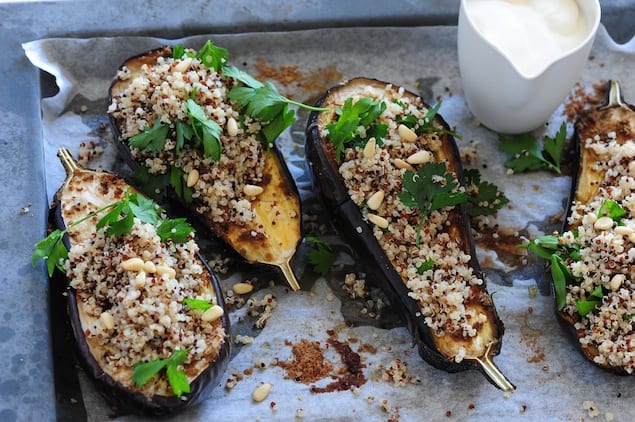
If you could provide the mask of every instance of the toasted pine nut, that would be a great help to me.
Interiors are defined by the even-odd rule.
[[[253,285],[249,283],[239,282],[240,283],[235,283],[232,288],[232,289],[235,293],[240,295],[250,293],[253,289]]]
[[[160,276],[164,276],[162,275],[167,274],[169,275],[169,279],[173,279],[176,275],[176,271],[172,268],[168,266],[162,265],[157,265],[156,268],[156,273]]]
[[[123,270],[128,271],[139,271],[143,268],[144,262],[141,258],[135,257],[136,258],[131,258],[121,262],[120,266]]]
[[[220,318],[224,313],[224,311],[222,307],[217,305],[214,305],[208,309],[201,315],[201,319],[206,322],[211,322],[216,320]]]
[[[404,169],[409,170],[414,172],[414,168],[408,163],[402,159],[398,158],[394,159],[394,164],[396,168],[400,169]]]
[[[186,183],[187,187],[191,187],[195,185],[199,178],[199,171],[195,169],[192,169],[188,174]]]
[[[273,385],[270,383],[262,383],[253,391],[252,396],[253,400],[257,402],[261,402],[266,399],[269,394],[271,390]]]
[[[632,228],[627,226],[617,226],[614,230],[615,233],[623,236],[627,236],[631,235],[634,232]]]
[[[370,222],[379,227],[383,229],[387,228],[389,224],[388,220],[382,217],[375,214],[368,214],[368,218]]]
[[[155,264],[151,261],[146,261],[143,266],[143,270],[147,273],[154,273],[156,272],[156,268]]]
[[[598,231],[608,230],[612,228],[614,223],[614,221],[609,217],[604,216],[598,219],[594,224],[594,229]]]
[[[176,64],[174,68],[174,71],[178,72],[182,72],[186,71],[189,67],[191,63],[192,59],[188,57],[181,61]]]
[[[238,133],[238,126],[236,121],[233,117],[229,117],[227,121],[227,126],[226,124],[228,135],[231,136],[236,136]]]
[[[424,150],[420,150],[407,158],[406,161],[411,164],[422,164],[431,161],[432,157],[432,153],[428,151]]]
[[[146,282],[146,275],[144,271],[140,271],[134,279],[133,279],[131,284],[137,289],[141,289],[144,286]]]
[[[113,329],[115,324],[114,319],[111,313],[107,311],[103,311],[105,312],[102,312],[99,319],[105,329],[109,330]]]
[[[256,196],[262,193],[265,190],[261,187],[256,185],[246,184],[243,189],[243,193],[248,196]]]
[[[365,158],[371,158],[374,156],[376,149],[376,139],[373,137],[368,140],[363,150],[363,154]]]
[[[401,123],[398,127],[398,133],[401,139],[406,142],[412,142],[416,141],[418,137],[415,132],[406,126],[402,124]]]
[[[383,190],[379,190],[372,195],[371,196],[367,201],[367,203],[368,207],[372,210],[377,210],[381,205],[384,199],[385,195]]]
[[[618,274],[614,275],[610,282],[610,287],[612,291],[618,291],[622,284],[626,279],[625,275],[623,274]]]
[[[632,241],[630,242],[635,243],[635,232],[631,234],[628,237],[629,241]]]

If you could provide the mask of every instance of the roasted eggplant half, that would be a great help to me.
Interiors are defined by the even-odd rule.
[[[43,241],[37,244],[34,258],[48,258],[49,274],[63,274],[69,285],[67,298],[69,318],[77,348],[77,356],[87,374],[94,380],[99,390],[119,413],[134,413],[154,416],[171,414],[200,402],[208,395],[226,369],[230,354],[230,326],[219,282],[200,255],[189,225],[182,219],[169,220],[156,204],[143,196],[122,179],[111,173],[88,170],[79,166],[65,148],[58,153],[67,173],[67,179],[57,193],[51,214],[56,230]]]
[[[514,388],[493,363],[492,357],[500,351],[503,328],[478,265],[465,208],[466,192],[461,185],[462,173],[460,159],[449,127],[437,113],[438,109],[429,106],[418,96],[398,86],[372,79],[355,78],[330,89],[316,104],[331,111],[311,113],[307,128],[307,155],[315,181],[342,234],[353,246],[369,273],[401,309],[423,358],[436,367],[451,372],[479,368],[495,386],[509,392]]]
[[[567,215],[562,234],[549,235],[532,240],[530,247],[540,255],[550,260],[557,312],[585,357],[598,366],[620,374],[633,374],[635,367],[635,266],[635,109],[621,99],[619,83],[610,80],[606,104],[596,108],[592,108],[577,117],[575,125],[575,139],[578,152],[578,170],[573,182]]]
[[[160,181],[168,185],[171,195],[202,221],[212,234],[225,241],[248,261],[279,266],[293,291],[300,288],[290,264],[301,238],[301,213],[299,196],[294,182],[274,141],[278,134],[294,120],[294,114],[271,84],[264,85],[234,67],[226,66],[227,51],[208,42],[198,53],[178,46],[160,48],[128,59],[121,66],[110,88],[110,112],[111,124],[120,148],[129,163],[143,178],[153,180],[148,189],[153,190]],[[273,105],[269,102],[262,108],[256,103],[269,94],[277,97]]]

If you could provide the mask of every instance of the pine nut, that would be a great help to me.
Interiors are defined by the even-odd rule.
[[[631,227],[625,226],[617,226],[614,230],[615,233],[624,236],[628,236],[635,232],[633,230]]]
[[[235,293],[240,295],[250,293],[253,289],[253,285],[249,283],[240,282],[233,285],[232,289]]]
[[[188,174],[186,183],[187,187],[191,187],[195,185],[199,178],[199,171],[195,169],[192,169]]]
[[[405,169],[414,172],[414,168],[408,163],[402,159],[398,158],[397,158],[393,160],[395,167],[399,169]]]
[[[159,276],[163,276],[164,274],[168,274],[170,280],[176,277],[176,271],[172,268],[168,266],[162,265],[157,265],[156,268],[156,272]]]
[[[151,274],[156,272],[156,268],[155,264],[151,261],[146,261],[143,266],[143,270],[147,273],[149,273]]]
[[[428,151],[424,150],[421,150],[417,152],[408,157],[406,160],[409,164],[422,164],[431,161],[432,157],[432,153]]]
[[[109,330],[113,329],[115,324],[114,319],[111,313],[107,311],[105,311],[101,313],[100,318],[99,318],[101,323],[105,329]]]
[[[141,258],[131,258],[121,262],[120,267],[125,271],[139,271],[143,268],[144,262]]]
[[[243,193],[248,196],[256,196],[262,193],[265,190],[261,187],[256,185],[246,184],[243,189]]]
[[[273,385],[270,383],[262,383],[253,391],[252,396],[253,400],[257,402],[261,402],[266,399],[269,394],[271,390]]]
[[[216,320],[220,318],[224,313],[224,311],[222,307],[217,305],[214,305],[208,309],[201,315],[201,319],[206,322],[211,322]]]
[[[365,158],[371,158],[374,156],[376,149],[376,139],[373,137],[368,140],[363,150],[363,154]]]
[[[192,59],[188,57],[181,61],[176,64],[174,68],[174,71],[178,72],[182,72],[186,71],[189,67],[191,63]]]
[[[229,117],[227,121],[227,126],[226,124],[228,135],[232,137],[236,136],[238,133],[238,126],[236,121],[233,117]]]
[[[406,126],[402,124],[401,123],[398,127],[398,133],[401,139],[406,142],[414,142],[416,141],[418,137],[415,132]]]
[[[623,274],[617,274],[611,279],[610,283],[610,287],[612,291],[618,291],[622,284],[626,279],[625,275]]]
[[[630,242],[635,244],[635,232],[631,234],[628,237],[628,238]]]
[[[380,190],[376,192],[367,200],[367,203],[368,207],[372,210],[377,210],[381,205],[384,199],[385,195],[383,190]]]
[[[602,231],[611,229],[613,226],[614,221],[609,217],[604,216],[598,219],[594,224],[594,229],[598,231]]]
[[[384,229],[388,227],[389,223],[388,220],[382,217],[375,214],[368,214],[368,220],[372,223],[380,228]]]
[[[132,281],[133,287],[137,288],[135,289],[140,289],[145,285],[146,281],[146,275],[144,271],[140,271],[137,275]]]

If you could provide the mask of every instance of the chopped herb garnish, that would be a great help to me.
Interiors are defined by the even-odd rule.
[[[435,125],[435,118],[439,111],[442,103],[440,100],[435,106],[428,108],[424,117],[420,118],[412,114],[399,115],[396,119],[397,124],[403,124],[413,130],[418,136],[426,133],[442,133],[461,139],[461,136],[454,132],[446,129],[446,128]],[[405,109],[406,105],[399,101],[398,104]]]
[[[612,200],[605,200],[599,209],[597,216],[602,217],[609,216],[613,221],[619,222],[628,214],[616,201]]]
[[[206,300],[195,299],[185,298],[183,301],[185,305],[186,305],[191,309],[195,309],[205,311],[211,308],[214,304]]]
[[[186,393],[190,393],[190,385],[184,370],[178,368],[187,361],[188,350],[180,350],[176,349],[168,359],[161,359],[148,362],[135,364],[133,368],[132,380],[137,388],[140,388],[156,375],[164,368],[166,368],[166,374],[171,388],[174,394],[179,397]]]
[[[210,157],[215,161],[220,160],[221,152],[221,144],[220,140],[221,128],[215,121],[208,119],[203,108],[190,98],[186,101],[186,105],[192,131],[195,137],[202,143],[205,156]],[[181,127],[182,136],[187,139],[187,130]]]
[[[422,275],[427,271],[433,269],[436,264],[435,263],[430,257],[429,259],[422,263],[417,267],[417,274]]]
[[[419,222],[417,226],[416,239],[416,244],[419,245],[420,239],[420,232],[424,217],[436,210],[445,207],[452,207],[465,202],[468,200],[468,196],[465,192],[455,191],[459,184],[455,181],[452,173],[447,172],[446,165],[442,162],[438,163],[426,162],[422,166],[416,173],[408,170],[405,172],[403,182],[403,189],[398,195],[403,204],[412,208],[417,208],[420,212]]]
[[[556,298],[556,303],[558,310],[562,310],[566,302],[566,286],[578,280],[573,275],[566,261],[576,261],[580,260],[580,246],[577,244],[566,244],[562,241],[560,236],[554,235],[546,235],[534,239],[528,243],[519,246],[526,247],[538,256],[550,262],[550,267],[551,274],[554,284],[554,290]]]
[[[631,313],[633,314],[625,315],[623,318],[623,320],[627,321],[635,319],[635,313]]]
[[[193,190],[191,187],[188,187],[185,181],[185,174],[183,170],[177,167],[171,167],[169,177],[169,181],[171,186],[178,197],[183,199],[188,204],[192,202],[192,198]]]
[[[343,152],[347,143],[355,141],[356,145],[363,146],[371,137],[375,137],[378,145],[382,145],[382,139],[387,132],[387,126],[383,124],[374,124],[375,121],[386,108],[386,104],[382,101],[375,101],[370,98],[364,97],[354,103],[352,98],[347,98],[341,109],[335,110],[339,117],[337,121],[326,126],[329,134],[329,138],[335,147],[336,159],[339,160],[342,152]],[[363,137],[359,131],[362,126],[366,133]]]
[[[162,219],[159,214],[164,212],[157,204],[136,192],[131,194],[128,190],[123,199],[95,210],[73,223],[63,230],[54,230],[44,239],[36,243],[32,258],[32,264],[36,265],[40,259],[46,260],[48,273],[51,277],[56,267],[64,273],[63,261],[68,258],[68,251],[63,242],[63,237],[68,230],[97,215],[106,212],[98,221],[96,225],[96,231],[105,228],[105,234],[112,236],[123,235],[129,233],[134,223],[135,217],[145,223],[154,224],[161,222],[157,232],[162,241],[170,239],[176,243],[181,243],[186,241],[194,230],[184,219]]]
[[[199,49],[195,56],[195,58],[199,59],[207,68],[212,68],[218,72],[221,70],[227,61],[229,56],[228,50],[224,48],[220,47],[214,45],[211,40],[207,40],[203,47]]]
[[[494,214],[504,206],[509,203],[509,199],[499,190],[497,186],[486,181],[481,181],[481,175],[478,169],[466,169],[464,172],[466,188],[468,194],[467,211],[470,216],[486,215],[490,215]]]
[[[332,247],[327,243],[313,236],[307,236],[305,239],[310,243],[311,249],[307,256],[310,264],[312,265],[314,271],[322,276],[326,276],[328,273],[336,257]]]
[[[515,154],[515,156],[505,162],[505,166],[516,173],[544,170],[561,173],[560,163],[563,149],[566,139],[566,124],[563,122],[555,136],[553,138],[546,136],[544,140],[544,149],[541,149],[536,138],[528,134],[510,138],[501,135],[499,138],[500,143],[499,149],[504,152]]]
[[[163,150],[169,131],[169,126],[164,124],[158,119],[156,119],[151,126],[149,126],[141,132],[131,137],[128,142],[131,147],[142,149],[146,149],[149,151],[158,152]]]
[[[171,240],[176,243],[184,243],[190,238],[190,234],[194,232],[194,228],[187,222],[185,218],[179,218],[175,219],[169,219],[162,222],[157,229],[157,234],[161,239],[163,241]]]
[[[289,99],[281,95],[273,84],[268,81],[263,84],[250,77],[246,77],[244,72],[241,72],[234,68],[225,68],[225,74],[236,78],[248,86],[237,86],[231,89],[228,95],[229,99],[236,102],[245,114],[258,119],[264,123],[270,123],[262,129],[267,146],[273,142],[281,132],[292,124],[295,120],[295,112],[287,107],[293,105],[309,110],[316,111],[323,111],[328,110],[325,108],[315,107],[303,104]]]
[[[587,300],[576,300],[576,305],[578,312],[580,316],[585,316],[589,313],[593,311],[600,302],[601,302],[604,295],[603,290],[601,285],[598,285],[589,296]]]

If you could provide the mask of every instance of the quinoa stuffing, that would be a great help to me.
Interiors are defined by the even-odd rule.
[[[566,261],[572,275],[579,283],[566,284],[566,297],[562,311],[575,318],[581,346],[597,349],[597,355],[592,358],[599,365],[609,367],[621,367],[631,375],[635,368],[635,334],[634,330],[635,308],[635,287],[633,268],[635,261],[635,143],[632,139],[625,142],[617,140],[615,131],[584,140],[584,148],[591,148],[599,159],[591,165],[593,170],[604,174],[604,179],[600,181],[594,197],[586,203],[575,201],[572,205],[568,225],[574,229],[564,232],[558,239],[564,246],[579,249],[579,259]],[[602,216],[609,205],[622,216]],[[584,305],[590,305],[591,309],[584,311]]]
[[[375,237],[410,291],[409,295],[418,303],[421,315],[427,325],[436,336],[449,335],[464,339],[475,338],[488,316],[466,305],[478,296],[484,280],[470,266],[471,257],[466,246],[450,226],[457,222],[451,214],[452,206],[445,206],[424,215],[415,207],[405,205],[401,196],[406,172],[415,172],[429,163],[443,163],[443,138],[447,130],[430,118],[431,110],[417,97],[406,95],[403,88],[396,89],[390,84],[383,86],[377,84],[358,90],[346,99],[352,99],[353,107],[371,98],[381,111],[369,127],[359,127],[358,138],[368,137],[366,142],[353,142],[338,146],[330,125],[322,126],[320,136],[332,142],[325,147],[335,149],[340,174],[354,203],[359,206],[364,219],[370,223]],[[451,170],[445,175],[433,175],[434,182],[456,184],[450,195],[465,195],[465,189],[458,184],[456,174]],[[453,358],[459,363],[466,355],[466,348],[461,348]],[[347,107],[343,98],[338,98],[339,106]],[[377,136],[366,136],[366,131],[376,131]]]
[[[108,111],[119,123],[122,138],[128,140],[159,123],[169,127],[163,147],[159,149],[130,147],[133,158],[144,166],[152,176],[170,175],[174,170],[191,190],[192,205],[198,213],[206,215],[215,223],[244,223],[252,221],[256,215],[250,204],[257,187],[263,183],[266,146],[257,138],[263,126],[260,121],[239,113],[239,107],[228,98],[229,91],[236,83],[233,79],[225,76],[213,67],[209,67],[200,59],[184,55],[181,59],[159,55],[143,65],[137,73],[125,67],[117,72],[117,80],[126,82],[125,88],[112,98]],[[205,154],[204,148],[199,144],[185,142],[182,148],[178,147],[177,125],[181,122],[191,122],[192,118],[188,106],[188,100],[192,100],[202,108],[205,117],[218,125],[220,130],[219,139],[222,149],[219,159]]]
[[[135,386],[133,379],[133,367],[144,362],[169,358],[176,351],[187,351],[187,358],[181,367],[189,381],[194,379],[216,359],[222,346],[227,341],[221,318],[223,311],[216,303],[216,295],[211,278],[197,254],[199,250],[191,232],[185,242],[163,241],[156,232],[158,224],[150,224],[135,217],[131,228],[127,233],[119,235],[106,234],[106,227],[95,229],[99,214],[73,227],[73,223],[102,207],[121,199],[128,188],[127,184],[113,175],[102,174],[98,177],[76,174],[62,192],[60,199],[62,213],[72,245],[64,265],[71,286],[75,292],[82,328],[91,352],[101,368],[114,379],[130,390],[139,390],[148,397],[154,394],[172,395],[171,385],[165,375],[155,376],[142,387]],[[203,301],[212,306],[204,311],[190,307],[186,302],[191,299]]]

